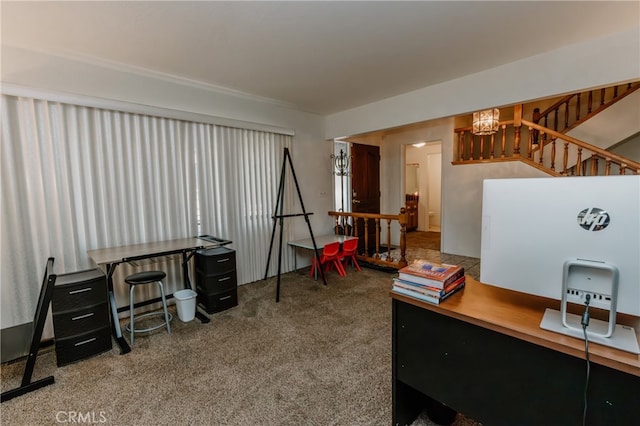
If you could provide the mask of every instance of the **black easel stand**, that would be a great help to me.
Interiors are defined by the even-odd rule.
[[[54,261],[53,256],[47,259],[43,281],[34,319],[34,329],[30,348],[21,385],[17,388],[1,393],[1,403],[54,383],[54,377],[50,376],[34,382],[31,381],[37,355],[40,345],[43,330],[56,279],[56,275],[51,273]]]
[[[290,217],[303,216],[307,224],[313,244],[315,257],[318,265],[320,265],[320,257],[308,216],[314,213],[306,213],[294,168],[288,148],[284,148],[284,156],[282,166],[276,206],[274,214],[272,217],[274,221],[269,252],[267,262],[264,278],[266,281],[273,247],[273,243],[278,219],[280,224],[279,247],[277,282],[276,302],[279,302],[281,275],[282,252],[283,238],[283,222],[285,217]],[[295,214],[283,214],[285,173],[287,161],[290,167],[303,213]],[[323,269],[319,267],[324,285],[327,284]]]

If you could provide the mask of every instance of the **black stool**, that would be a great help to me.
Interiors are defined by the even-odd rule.
[[[171,334],[170,322],[173,317],[168,312],[162,281],[166,276],[166,273],[159,271],[146,271],[133,274],[126,277],[124,281],[130,285],[130,321],[125,327],[126,331],[130,331],[130,343],[134,344],[134,334],[137,332],[146,332],[154,330],[166,325],[168,334]],[[164,312],[152,312],[141,315],[137,318],[159,315],[164,315],[165,321],[155,326],[144,329],[135,329],[134,324],[134,290],[136,285],[150,284],[157,283],[159,287],[161,295],[163,308]]]

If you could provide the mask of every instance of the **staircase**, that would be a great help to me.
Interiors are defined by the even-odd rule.
[[[455,129],[457,140],[454,165],[506,161],[522,161],[552,176],[583,176],[640,174],[640,163],[615,154],[587,141],[578,139],[566,133],[640,89],[640,81],[632,83],[567,95],[541,112],[538,108],[534,108],[532,120],[528,120],[522,117],[523,105],[514,106],[513,120],[501,121],[498,132],[487,136],[473,135],[469,126]]]

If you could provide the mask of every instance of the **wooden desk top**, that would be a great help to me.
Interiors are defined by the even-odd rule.
[[[560,301],[513,291],[489,285],[482,284],[467,275],[465,288],[460,292],[452,295],[438,306],[390,291],[392,298],[404,302],[520,339],[580,358],[584,359],[584,341],[576,338],[541,329],[539,325],[546,308],[560,310]],[[590,342],[589,347],[590,361],[640,377],[640,355],[630,353]],[[634,327],[640,341],[640,317],[617,313],[616,323]],[[607,312],[591,308],[590,313],[592,318],[607,320]],[[574,311],[574,313],[581,315],[581,311]]]
[[[217,247],[220,244],[193,237],[187,238],[138,244],[116,247],[91,250],[87,252],[88,256],[98,265],[108,264],[122,262],[123,259],[142,256],[146,256],[153,257],[155,254],[168,252],[176,250]]]

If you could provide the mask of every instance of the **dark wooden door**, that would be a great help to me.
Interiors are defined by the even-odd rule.
[[[353,144],[351,148],[352,174],[352,211],[360,213],[380,213],[380,151],[378,146],[365,145],[359,144]],[[370,254],[375,253],[376,236],[376,232],[379,232],[373,219],[369,219],[367,227],[367,234],[368,250]],[[360,220],[357,224],[357,234],[360,238],[360,249],[364,249],[365,241],[365,230],[364,221]]]

